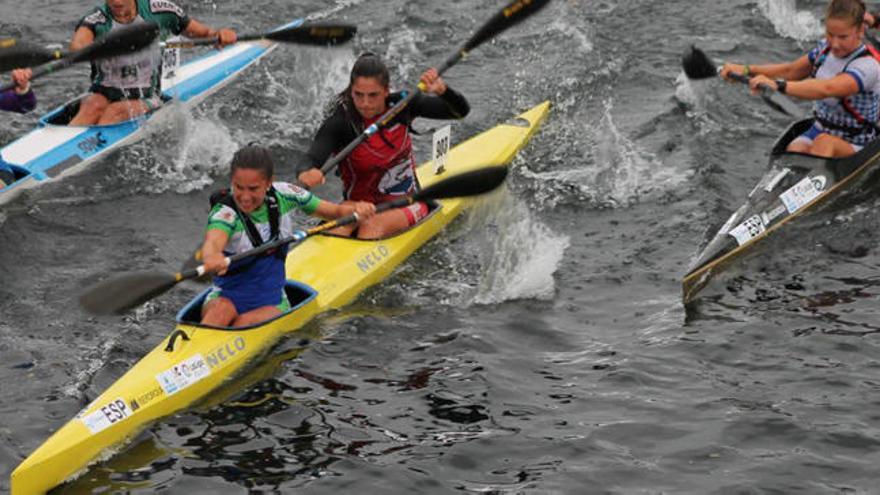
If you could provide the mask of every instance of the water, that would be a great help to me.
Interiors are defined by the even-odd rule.
[[[507,190],[489,198],[380,285],[339,313],[320,319],[303,331],[310,343],[291,337],[248,382],[215,399],[216,405],[174,416],[144,432],[129,448],[60,491],[67,493],[127,491],[134,493],[348,492],[439,493],[874,493],[880,438],[877,415],[880,361],[877,199],[873,192],[802,219],[710,284],[697,306],[687,313],[680,302],[680,279],[712,227],[726,220],[763,173],[769,147],[789,122],[735,85],[712,82],[688,84],[681,75],[680,54],[693,43],[718,60],[758,62],[796,59],[820,36],[823,1],[774,0],[714,2],[554,1],[540,16],[475,51],[446,78],[469,97],[474,111],[453,129],[459,140],[547,98],[556,104],[550,119],[514,164]],[[166,335],[173,315],[200,287],[188,284],[125,318],[90,318],[74,304],[78,289],[104,274],[129,269],[176,269],[198,239],[209,191],[221,183],[223,164],[240,144],[259,139],[287,158],[306,148],[329,98],[344,85],[346,72],[358,52],[375,50],[393,62],[393,85],[406,86],[427,64],[441,61],[498,7],[480,2],[437,3],[398,0],[309,2],[182,2],[195,18],[252,32],[302,15],[358,23],[361,31],[352,46],[330,51],[285,46],[193,112],[177,115],[144,142],[114,154],[85,173],[32,194],[0,212],[0,491],[9,489],[8,475],[23,458]],[[3,32],[46,43],[64,41],[92,1],[0,5]],[[84,90],[87,69],[78,67],[38,82],[41,113]],[[8,141],[32,127],[37,116],[6,116],[0,139]],[[425,137],[416,143],[421,158],[431,144]]]

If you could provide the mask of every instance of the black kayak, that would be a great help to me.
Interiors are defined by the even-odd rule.
[[[749,194],[747,200],[725,223],[700,253],[692,264],[682,282],[683,302],[687,304],[695,299],[697,294],[713,277],[738,257],[747,252],[762,240],[785,225],[791,220],[809,211],[814,211],[842,192],[851,190],[877,169],[880,162],[880,139],[874,141],[855,154],[846,158],[830,159],[784,151],[789,143],[808,129],[813,123],[812,118],[794,123],[776,143],[771,153],[768,171]]]

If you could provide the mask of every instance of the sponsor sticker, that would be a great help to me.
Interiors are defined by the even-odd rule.
[[[96,434],[113,425],[131,416],[133,412],[126,404],[124,400],[120,398],[102,406],[90,414],[85,415],[80,419],[92,433]]]
[[[743,245],[745,243],[758,236],[766,230],[766,227],[760,215],[754,215],[730,231],[729,234],[734,237],[739,245]]]
[[[170,396],[196,383],[209,375],[210,371],[208,365],[201,354],[197,354],[183,361],[170,369],[156,375],[157,380],[165,393]]]
[[[212,221],[218,221],[224,223],[230,224],[234,224],[236,215],[235,211],[228,207],[224,206],[219,209],[211,218]]]
[[[447,125],[436,131],[433,135],[433,147],[432,158],[434,165],[435,174],[439,174],[444,171],[447,163],[448,153],[450,148],[451,136],[451,125]]]
[[[806,177],[780,195],[780,200],[782,201],[789,213],[793,213],[807,204],[820,195],[822,190],[816,187],[824,187],[824,176],[820,182],[819,177],[814,178]]]
[[[761,215],[763,221],[765,225],[770,225],[771,222],[786,212],[786,207],[783,205],[779,205],[768,212],[763,212]]]

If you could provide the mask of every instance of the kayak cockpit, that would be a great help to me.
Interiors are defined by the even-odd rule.
[[[307,285],[293,280],[288,280],[285,286],[285,290],[290,305],[290,309],[268,320],[244,327],[218,327],[201,324],[201,310],[206,298],[212,289],[210,288],[205,290],[178,312],[176,319],[177,323],[195,327],[218,329],[233,331],[239,331],[248,330],[265,325],[271,322],[285,317],[299,309],[316,298],[317,293],[314,289]]]
[[[85,94],[42,116],[39,120],[39,127],[54,126],[69,126],[70,121],[76,116],[79,110],[82,100],[89,95]],[[148,114],[139,116],[131,119],[106,126],[94,125],[87,127],[106,127],[143,119],[155,112],[154,110]],[[163,94],[161,102],[165,103],[171,99],[171,98]]]

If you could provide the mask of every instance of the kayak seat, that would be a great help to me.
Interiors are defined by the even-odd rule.
[[[210,327],[200,324],[202,306],[207,296],[212,289],[208,288],[200,294],[183,308],[177,315],[176,319],[179,324],[184,324],[194,326],[212,328],[220,328],[226,330],[244,330],[265,324],[269,320],[247,327]],[[276,319],[292,312],[296,310],[313,299],[317,294],[315,291],[306,285],[289,279],[284,287],[290,304],[290,309],[286,312],[272,319]]]

